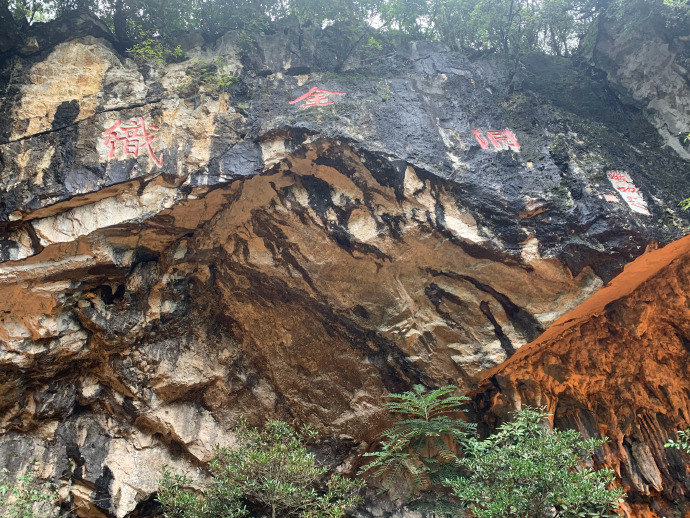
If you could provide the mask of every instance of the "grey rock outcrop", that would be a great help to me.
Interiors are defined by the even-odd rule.
[[[609,80],[617,89],[622,98],[641,107],[647,117],[659,131],[667,145],[686,160],[690,159],[690,143],[685,139],[690,131],[690,25],[681,26],[672,32],[664,28],[665,20],[650,15],[642,27],[635,30],[625,27],[623,21],[608,20],[600,24],[593,59],[597,66],[605,71]]]

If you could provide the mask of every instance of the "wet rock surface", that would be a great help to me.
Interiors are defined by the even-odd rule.
[[[161,464],[195,469],[210,458],[215,444],[233,443],[232,427],[241,414],[257,425],[271,417],[310,425],[342,445],[334,456],[346,469],[389,422],[381,396],[420,382],[432,386],[454,382],[470,388],[485,370],[500,364],[611,279],[625,263],[650,247],[681,237],[689,221],[676,205],[690,190],[687,163],[670,149],[638,109],[624,105],[597,71],[538,56],[525,57],[517,69],[495,57],[473,61],[429,43],[416,43],[368,61],[355,53],[339,62],[330,31],[284,29],[250,42],[235,32],[206,47],[189,47],[187,63],[136,67],[96,33],[49,46],[35,54],[7,54],[0,75],[0,191],[0,372],[0,464],[20,474],[36,459],[43,477],[60,477],[80,516],[142,516],[149,507]],[[236,78],[229,92],[210,91],[193,83],[193,62],[211,63]],[[609,181],[610,171],[626,172],[642,194],[649,214],[632,211]],[[634,477],[650,471],[635,465]]]

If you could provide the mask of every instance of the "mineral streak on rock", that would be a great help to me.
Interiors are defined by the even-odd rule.
[[[597,453],[597,463],[611,466],[630,496],[626,509],[633,516],[685,516],[689,513],[687,480],[688,472],[687,455],[663,446],[669,438],[676,439],[674,431],[685,428],[690,421],[690,376],[688,359],[690,342],[690,235],[663,248],[644,255],[626,267],[623,273],[574,310],[563,316],[535,341],[525,346],[506,362],[486,373],[486,378],[473,393],[475,410],[487,429],[494,427],[507,418],[512,410],[527,406],[543,406],[551,414],[555,426],[576,429],[587,437],[605,435],[611,440]]]
[[[522,72],[496,58],[474,61],[427,43],[411,44],[364,70],[355,51],[344,74],[332,74],[333,31],[315,29],[299,34],[289,27],[256,40],[253,53],[241,51],[232,32],[210,46],[190,48],[189,59],[210,62],[226,56],[226,72],[238,78],[232,93],[188,92],[187,63],[141,67],[117,54],[96,29],[64,43],[38,37],[39,53],[27,50],[1,56],[0,131],[0,465],[19,475],[35,467],[43,477],[61,477],[65,496],[81,516],[138,516],[150,505],[160,465],[194,469],[210,459],[215,444],[233,442],[232,427],[241,414],[257,425],[272,417],[313,426],[334,444],[331,460],[347,471],[390,421],[381,397],[420,382],[433,386],[458,381],[467,388],[488,368],[497,366],[611,279],[623,264],[657,242],[666,243],[682,235],[687,216],[676,205],[690,188],[686,162],[660,147],[660,136],[636,109],[627,107],[588,69],[577,69],[558,59],[529,57]],[[625,170],[643,192],[651,215],[638,214],[603,197],[616,194],[606,176],[609,170]],[[668,475],[636,460],[623,480],[648,480],[635,491],[661,491]],[[289,103],[315,88],[346,93],[302,107]],[[149,128],[107,140],[116,124]],[[639,458],[656,440],[629,446]],[[547,73],[576,83],[555,88]],[[671,417],[658,425],[667,433],[678,423]],[[474,128],[488,139],[485,147],[474,137]],[[583,105],[572,102],[576,94],[589,100]]]

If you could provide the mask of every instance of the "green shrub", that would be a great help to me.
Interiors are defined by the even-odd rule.
[[[159,500],[163,506],[165,518],[235,518],[249,514],[247,507],[262,512],[267,512],[273,517],[299,516],[305,518],[327,517],[338,518],[344,515],[346,510],[360,500],[358,494],[363,483],[350,480],[336,474],[328,477],[328,469],[317,464],[313,455],[306,449],[306,440],[315,438],[314,432],[307,428],[300,432],[293,430],[288,423],[270,420],[262,430],[247,426],[246,422],[241,422],[236,431],[240,443],[233,448],[227,447],[217,448],[216,455],[209,465],[212,478],[210,486],[200,495],[189,489],[191,481],[186,475],[174,475],[164,468],[163,477],[159,482]]]
[[[50,518],[58,516],[59,509],[56,504],[58,499],[58,488],[55,484],[38,481],[34,472],[30,471],[19,477],[13,482],[9,481],[7,477],[8,470],[4,467],[0,472],[0,510],[2,518]]]
[[[609,469],[595,470],[585,466],[596,447],[605,443],[606,439],[584,439],[574,430],[552,430],[544,424],[548,415],[541,410],[525,409],[516,413],[514,420],[501,426],[497,433],[484,440],[471,440],[467,446],[466,456],[458,461],[458,467],[465,475],[447,479],[445,483],[462,503],[470,508],[473,516],[487,518],[527,517],[531,518],[564,517],[609,517],[618,516],[616,509],[623,499],[623,489],[610,487],[614,480],[613,472]]]
[[[167,518],[195,518],[209,515],[208,514],[205,507],[205,501],[201,495],[190,488],[194,481],[185,474],[176,474],[170,471],[165,464],[162,468],[162,477],[158,482],[158,489],[157,498],[164,509],[164,516]]]
[[[150,38],[148,38],[133,46],[125,51],[138,65],[148,64],[154,66],[160,66],[167,62],[180,62],[186,60],[186,55],[179,44],[174,48],[170,48],[164,45],[160,41]]]
[[[180,45],[173,47],[168,40],[162,39],[158,33],[150,28],[146,29],[139,21],[131,19],[127,19],[127,32],[136,43],[130,48],[125,51],[139,66],[146,64],[154,66],[160,66],[167,62],[179,62],[183,61],[187,58]]]

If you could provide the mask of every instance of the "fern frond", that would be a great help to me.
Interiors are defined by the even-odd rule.
[[[395,424],[383,432],[380,451],[364,454],[373,458],[370,463],[360,469],[360,473],[371,470],[374,475],[382,478],[382,484],[390,491],[404,475],[414,490],[419,489],[425,490],[432,486],[432,480],[437,480],[441,466],[450,464],[458,458],[453,449],[462,447],[475,428],[472,424],[456,416],[464,411],[463,406],[469,401],[468,397],[451,395],[458,389],[454,386],[450,385],[430,390],[421,385],[416,385],[409,391],[398,394],[389,394],[386,404],[391,412],[402,417]]]
[[[438,452],[438,454],[445,463],[456,461],[457,455],[450,449],[442,438],[436,437],[433,441],[434,446]]]
[[[384,476],[383,481],[383,485],[390,490],[394,487],[395,483],[399,478],[401,474],[405,468],[405,459],[400,459],[399,461],[390,466],[390,471]]]

